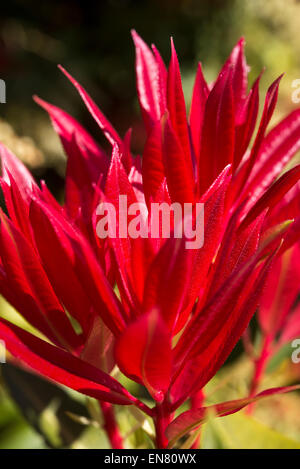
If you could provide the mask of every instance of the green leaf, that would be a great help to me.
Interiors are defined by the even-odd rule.
[[[202,441],[201,447],[204,449],[213,449],[217,448],[228,449],[300,449],[300,441],[297,441],[278,432],[252,417],[241,412],[223,418],[211,420],[203,426]]]
[[[87,411],[85,406],[71,398],[69,394],[63,389],[48,381],[30,372],[13,365],[7,362],[2,368],[2,373],[5,385],[9,393],[13,400],[18,406],[25,418],[34,429],[42,435],[49,446],[54,447],[68,446],[79,437],[84,428],[81,424],[71,419],[67,414],[67,411],[81,416],[88,417]]]
[[[283,362],[283,361],[287,359],[291,360],[291,344],[287,343],[280,348],[275,355],[273,355],[267,366],[267,373],[271,373],[275,371],[276,371]]]
[[[27,425],[25,421],[19,420],[20,421],[15,421],[7,426],[5,429],[0,432],[0,449],[41,449],[46,448],[43,438],[28,425]]]
[[[110,444],[104,432],[99,430],[99,429],[91,426],[89,427],[84,427],[85,429],[84,431],[78,439],[72,443],[71,448],[74,449],[111,449]]]

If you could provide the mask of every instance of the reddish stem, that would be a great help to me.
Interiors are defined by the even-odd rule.
[[[103,427],[106,432],[111,445],[112,449],[123,449],[123,445],[122,438],[120,434],[116,420],[113,406],[109,403],[101,401],[99,402],[102,412],[104,423]]]
[[[158,449],[163,449],[167,448],[168,444],[168,440],[165,434],[165,431],[167,427],[171,420],[171,414],[168,409],[168,407],[164,402],[160,404],[157,404],[155,410],[156,410],[156,414],[154,418],[155,427],[156,431],[156,445]]]
[[[205,397],[204,394],[203,390],[201,390],[191,397],[191,410],[195,410],[200,408],[203,406],[204,398]],[[201,437],[201,433],[199,430],[195,430],[199,433],[198,434],[192,446],[191,445],[191,449],[199,449],[200,445]]]
[[[272,338],[270,335],[266,335],[263,341],[260,356],[254,361],[255,367],[254,375],[253,377],[250,390],[249,397],[253,397],[256,394],[265,371],[267,364],[269,358],[271,353],[271,348]],[[249,405],[247,411],[249,415],[253,412],[254,407],[254,403]]]
[[[243,335],[242,334],[242,339],[245,351],[248,356],[249,356],[252,360],[255,355],[254,348],[251,340],[250,333],[250,328],[248,327],[245,331]]]
[[[154,409],[153,409],[149,407],[145,404],[139,400],[137,399],[136,398],[134,402],[133,400],[134,405],[140,409],[142,411],[148,415],[148,416],[153,417],[154,413]]]

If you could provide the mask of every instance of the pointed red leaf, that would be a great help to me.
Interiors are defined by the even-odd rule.
[[[198,250],[197,254],[194,260],[194,265],[191,274],[191,282],[187,296],[192,303],[200,293],[206,280],[208,272],[218,249],[221,238],[226,222],[225,199],[231,179],[231,167],[227,166],[222,172],[200,201],[204,203],[204,244],[202,248]]]
[[[293,168],[284,174],[272,185],[252,207],[244,219],[241,225],[241,229],[246,226],[254,220],[267,208],[272,209],[282,198],[296,183],[300,177],[300,165],[298,165]]]
[[[234,170],[236,170],[241,162],[242,158],[245,154],[249,144],[254,131],[258,113],[259,107],[259,89],[260,75],[249,92],[249,94],[244,103],[244,105],[241,109],[238,122],[236,126],[235,133],[235,142],[234,165]]]
[[[257,199],[261,196],[280,174],[286,165],[300,148],[300,109],[293,112],[270,131],[263,141],[247,186],[247,191],[253,193],[253,198]]]
[[[181,239],[171,238],[167,240],[156,256],[149,269],[145,283],[143,307],[144,311],[148,311],[154,308],[158,308],[161,312],[163,318],[172,333],[179,313],[184,305],[185,296],[188,290],[191,273],[192,261],[194,257],[194,251],[185,248],[186,239],[183,236]]]
[[[161,124],[158,120],[153,126],[151,131],[148,136],[144,147],[142,163],[143,187],[145,195],[145,199],[148,205],[151,198],[153,199],[160,188],[165,177],[163,160],[162,145]]]
[[[215,293],[223,282],[235,271],[237,272],[242,265],[253,255],[257,248],[260,240],[262,227],[265,219],[265,213],[262,213],[254,222],[242,230],[238,231],[238,216],[232,217],[225,233],[216,259],[211,273],[210,286],[208,297]]]
[[[5,182],[10,186],[10,174],[12,174],[15,181],[18,187],[22,194],[31,193],[37,186],[31,174],[22,162],[9,150],[2,144],[0,142],[0,154],[2,166],[2,177]]]
[[[24,313],[24,317],[29,320],[32,325],[37,328],[43,333],[52,341],[63,346],[74,348],[79,345],[79,341],[63,308],[59,302],[40,263],[39,259],[34,248],[28,242],[19,230],[2,213],[0,228],[0,252],[6,277],[6,281],[8,285],[21,295],[20,300],[25,298],[25,302],[20,301],[20,313]],[[29,297],[31,301],[28,303]]]
[[[8,350],[18,359],[25,363],[31,368],[40,374],[46,377],[77,391],[94,398],[118,404],[125,405],[132,404],[135,400],[119,383],[106,373],[63,350],[48,343],[38,338],[3,319],[0,319],[0,336],[5,342]]]
[[[162,76],[163,66],[161,58],[159,63],[149,47],[146,44],[134,30],[132,30],[132,36],[134,41],[136,52],[136,68],[137,86],[140,104],[146,127],[150,131],[152,127],[161,117],[165,109],[164,102],[163,104],[164,96],[163,88],[165,87]]]
[[[245,56],[244,52],[245,42],[244,38],[241,38],[233,49],[228,59],[222,68],[221,73],[226,72],[231,68],[233,70],[232,79],[232,84],[233,88],[236,119],[236,123],[239,121],[241,109],[242,109],[246,96],[247,88],[247,77],[249,69],[247,65]]]
[[[265,264],[258,275],[255,271],[250,273],[246,283],[241,288],[235,302],[231,304],[224,319],[221,329],[202,352],[198,355],[193,357],[188,361],[172,386],[171,391],[174,402],[175,409],[192,394],[203,387],[215,374],[220,368],[230,354],[255,312],[257,308],[273,258],[272,256]]]
[[[108,157],[91,136],[75,119],[62,109],[47,102],[36,96],[34,96],[34,100],[48,113],[55,130],[59,136],[68,157],[72,159],[72,148],[69,148],[70,144],[75,141],[79,152],[84,163],[88,171],[92,181],[97,182],[99,178],[99,173],[106,174],[109,162]]]
[[[298,304],[292,311],[287,320],[285,324],[279,339],[279,344],[277,345],[281,346],[293,340],[294,339],[298,339],[300,335],[300,305]]]
[[[194,189],[194,181],[192,163],[189,154],[184,153],[180,142],[172,126],[170,119],[167,117],[164,127],[163,144],[163,148],[165,172],[166,175],[168,188],[172,202],[187,203],[193,203],[195,198]]]
[[[258,153],[260,150],[265,134],[268,125],[271,119],[277,102],[278,94],[278,89],[282,75],[275,80],[269,88],[266,95],[263,112],[258,131],[249,157],[245,163],[241,168],[236,177],[235,186],[235,193],[238,194],[241,189],[245,190],[245,183],[250,175],[255,164]],[[244,196],[248,195],[248,191],[244,191]]]
[[[113,249],[122,283],[122,287],[129,303],[133,307],[138,302],[134,292],[133,269],[131,251],[131,247],[133,240],[129,238],[127,230],[129,221],[128,217],[127,208],[132,204],[137,203],[137,199],[135,193],[124,168],[120,160],[120,155],[118,146],[114,144],[112,155],[111,163],[107,178],[105,190],[106,200],[114,205],[116,214],[116,233],[112,233],[109,237],[109,241]],[[121,205],[120,196],[126,197],[126,206]],[[126,230],[123,234],[124,229]]]
[[[199,160],[201,144],[202,125],[204,116],[205,106],[209,92],[208,86],[203,76],[201,63],[199,62],[196,77],[193,92],[190,111],[190,115],[189,119],[193,146],[197,161]]]
[[[122,145],[122,141],[114,128],[101,111],[92,99],[81,85],[59,64],[60,71],[61,70],[71,82],[77,90],[89,111],[103,132],[106,137],[112,145],[115,143]]]
[[[108,282],[101,267],[89,245],[79,232],[65,219],[58,213],[54,211],[40,201],[33,199],[30,210],[30,217],[38,250],[51,283],[56,293],[71,314],[77,319],[84,331],[88,332],[94,313],[99,314],[108,327],[117,335],[124,326],[121,307]]]
[[[232,69],[230,68],[220,75],[207,99],[202,130],[202,142],[199,163],[199,174],[198,172],[200,193],[203,194],[226,165],[231,164],[233,160],[234,144],[234,120],[235,116],[234,111],[234,100],[232,84]]]
[[[115,355],[117,363],[123,373],[144,385],[155,400],[162,401],[169,385],[171,369],[171,347],[170,336],[167,328],[158,311],[154,309],[150,312],[142,316],[135,322],[128,326],[116,343]]]
[[[185,100],[182,88],[181,78],[179,64],[173,41],[171,38],[171,60],[168,72],[167,93],[167,104],[171,123],[178,140],[181,144],[182,150],[187,160],[191,158],[190,153],[190,145],[187,121]]]
[[[203,424],[208,419],[214,417],[220,417],[232,414],[240,410],[248,405],[261,399],[275,395],[294,391],[299,389],[300,385],[294,385],[296,386],[291,386],[268,389],[250,398],[244,398],[225,402],[207,407],[203,407],[197,410],[195,409],[182,413],[167,427],[166,434],[167,438],[171,440],[169,445],[172,446],[175,441],[194,429]]]
[[[258,316],[260,325],[266,334],[271,334],[275,337],[281,331],[285,330],[284,324],[289,321],[288,314],[291,310],[299,294],[300,277],[299,258],[299,246],[295,245],[294,247],[286,252],[274,262],[272,269],[269,274],[265,290],[261,300]]]
[[[206,303],[204,307],[199,303],[198,311],[194,315],[187,327],[180,338],[176,347],[177,374],[178,374],[184,361],[202,353],[220,332],[232,309],[232,305],[236,303],[240,297],[240,293],[249,277],[255,270],[259,264],[259,262],[279,247],[284,233],[287,229],[287,226],[283,226],[276,232],[266,240],[254,254],[237,272],[233,272],[226,281],[222,285],[210,301]]]

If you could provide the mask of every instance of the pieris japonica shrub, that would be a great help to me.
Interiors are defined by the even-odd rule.
[[[172,41],[170,65],[166,67],[156,47],[149,48],[135,32],[137,90],[146,137],[142,155],[133,155],[130,146],[131,130],[121,137],[82,86],[64,69],[59,67],[75,87],[87,108],[111,145],[111,152],[106,153],[83,127],[65,111],[35,96],[35,101],[47,111],[67,156],[64,206],[59,205],[42,181],[39,185],[19,160],[5,147],[1,146],[2,177],[1,183],[8,215],[1,210],[0,239],[0,292],[38,333],[29,332],[4,319],[0,319],[0,336],[14,359],[49,379],[98,400],[103,413],[104,427],[114,448],[122,447],[122,438],[114,414],[114,406],[134,406],[155,424],[155,445],[160,448],[177,446],[179,440],[201,425],[212,411],[216,417],[234,413],[263,397],[296,389],[297,386],[269,389],[257,394],[257,376],[249,396],[233,401],[222,402],[210,407],[204,405],[203,388],[219,370],[245,331],[260,302],[259,317],[265,336],[264,358],[271,342],[289,340],[299,332],[299,308],[292,308],[298,292],[300,215],[298,188],[300,164],[284,169],[300,147],[300,110],[295,110],[269,132],[268,127],[276,105],[280,76],[271,84],[264,98],[262,114],[258,119],[260,75],[249,89],[243,39],[239,40],[213,84],[206,83],[200,63],[196,73],[190,110],[187,116],[178,59]],[[120,196],[125,196],[128,204],[144,204],[140,216],[145,236],[123,236],[118,227],[124,214],[120,207]],[[165,237],[159,229],[154,237],[149,222],[155,204],[164,204],[169,210],[189,204],[189,213],[170,217],[170,235]],[[202,204],[203,243],[188,249],[186,232],[176,236],[176,228],[189,217],[192,225],[197,227],[196,204]],[[116,228],[105,237],[97,236],[97,225],[104,214],[101,209],[105,203],[112,204],[116,214]],[[148,392],[147,400],[132,394],[115,378],[117,369]],[[292,276],[293,283],[285,297],[287,274]],[[183,403],[189,403],[190,410],[181,411]],[[129,212],[126,219],[129,225],[134,216]]]

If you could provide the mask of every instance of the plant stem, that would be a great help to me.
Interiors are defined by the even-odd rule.
[[[203,406],[204,398],[205,398],[203,390],[201,390],[199,391],[191,397],[191,410],[195,410],[200,408]],[[201,431],[199,430],[195,430],[199,433],[198,434],[192,446],[191,445],[191,449],[199,449],[201,440]]]
[[[168,410],[168,407],[164,402],[160,404],[157,404],[155,410],[156,410],[156,414],[154,418],[155,427],[156,431],[156,445],[158,449],[162,449],[167,448],[168,444],[168,440],[165,434],[165,431],[167,427],[171,420],[171,414]]]
[[[254,363],[255,365],[255,369],[254,374],[251,385],[250,392],[249,396],[252,397],[256,394],[265,371],[268,359],[269,359],[271,350],[272,337],[270,335],[266,335],[263,341],[260,356],[256,359]],[[249,415],[253,412],[254,407],[254,403],[249,405],[247,411]]]
[[[146,413],[148,416],[153,417],[154,413],[153,414],[153,409],[152,409],[142,402],[140,400],[136,399],[134,402],[134,405],[139,408],[142,412]]]
[[[116,420],[113,406],[109,403],[101,401],[99,402],[102,412],[104,423],[103,427],[107,435],[111,445],[112,449],[123,449],[123,445],[122,438],[120,434]]]

